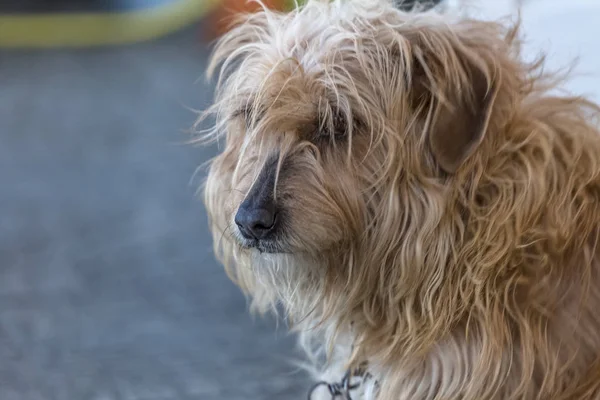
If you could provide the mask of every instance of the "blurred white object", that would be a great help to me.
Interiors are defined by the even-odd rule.
[[[589,95],[596,101],[600,101],[600,56],[598,52],[597,39],[600,35],[600,1],[596,0],[528,0],[523,6],[523,18],[527,49],[536,52],[541,49],[547,52],[549,65],[553,68],[567,67],[574,60],[578,59],[576,73],[570,81],[568,88],[576,94]]]
[[[524,39],[524,58],[533,59],[542,51],[547,54],[548,68],[555,69],[567,68],[577,60],[576,66],[566,88],[573,94],[590,96],[594,100],[600,102],[600,55],[597,49],[597,39],[600,35],[600,0],[448,0],[451,8],[469,16],[494,20],[515,17],[519,7],[521,8],[522,32]]]

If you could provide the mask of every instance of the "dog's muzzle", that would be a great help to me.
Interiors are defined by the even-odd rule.
[[[278,248],[276,242],[280,219],[280,213],[274,197],[274,188],[276,183],[277,165],[277,157],[272,157],[264,165],[258,177],[238,209],[234,218],[242,244],[246,247],[255,248],[263,252],[278,253]]]

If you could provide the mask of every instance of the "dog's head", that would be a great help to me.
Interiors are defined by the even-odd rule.
[[[311,288],[320,285],[319,278],[344,286],[350,279],[360,283],[364,293],[394,280],[407,288],[396,287],[394,297],[408,288],[412,281],[430,273],[421,268],[427,259],[442,266],[450,250],[456,226],[449,230],[448,210],[457,195],[458,176],[469,174],[486,156],[478,150],[490,139],[487,134],[496,114],[502,112],[500,96],[509,76],[501,71],[510,68],[505,33],[497,24],[468,21],[452,21],[433,12],[419,15],[403,13],[384,1],[331,2],[314,0],[288,15],[267,11],[250,15],[218,42],[209,70],[220,70],[214,112],[217,123],[209,136],[220,141],[223,150],[212,163],[206,187],[205,197],[216,244],[225,263],[269,269],[302,258],[294,279],[312,279]],[[236,271],[236,278],[251,287],[245,272]],[[290,282],[291,291],[303,282]]]

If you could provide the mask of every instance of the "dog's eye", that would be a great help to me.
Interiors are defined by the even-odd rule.
[[[334,137],[339,138],[345,137],[347,134],[348,130],[348,126],[346,116],[337,113],[333,120],[333,133]]]
[[[319,136],[323,138],[327,138],[336,140],[340,140],[346,137],[348,132],[348,126],[347,117],[341,113],[336,113],[331,119],[319,124]]]

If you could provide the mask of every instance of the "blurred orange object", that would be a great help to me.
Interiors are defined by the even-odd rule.
[[[207,17],[203,24],[205,39],[212,40],[222,35],[230,29],[236,15],[240,13],[254,12],[258,11],[262,8],[257,2],[250,0],[222,0],[220,4]],[[288,1],[284,0],[262,0],[262,3],[268,8],[276,10],[286,10]]]

